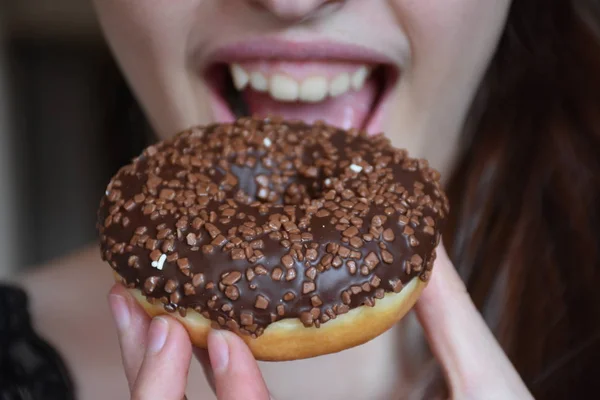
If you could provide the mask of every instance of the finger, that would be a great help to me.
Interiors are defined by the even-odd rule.
[[[437,249],[437,257],[430,281],[416,305],[415,310],[434,354],[440,363],[453,390],[463,393],[471,393],[473,385],[491,384],[496,383],[506,388],[518,389],[519,394],[527,393],[525,385],[491,332],[470,298],[465,286],[448,257],[442,244]]]
[[[152,321],[148,330],[146,352],[136,381],[132,393],[132,399],[139,400],[159,399],[164,400],[182,400],[185,396],[185,390],[192,353],[192,346],[187,332],[181,324],[172,318],[168,317],[156,317]]]
[[[216,395],[216,390],[214,376],[212,368],[210,364],[210,360],[208,352],[206,349],[199,348],[195,347],[197,348],[193,348],[193,354],[200,364],[202,368],[208,383],[214,394]]]
[[[147,332],[150,322],[150,318],[140,305],[135,300],[121,284],[114,285],[109,294],[109,303],[117,329],[125,373],[131,390],[135,382],[144,357]]]
[[[252,400],[269,400],[270,396],[256,361],[245,343],[236,334],[223,330],[211,330],[208,337],[208,350],[214,375],[217,396],[218,400],[235,400],[239,399]]]

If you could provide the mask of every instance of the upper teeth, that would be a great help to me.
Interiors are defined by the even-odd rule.
[[[269,83],[264,75],[258,72],[254,72],[250,75],[249,80],[246,80],[246,85],[249,81],[252,88],[257,91],[263,92],[268,91]],[[238,73],[242,73],[247,75],[245,71],[241,67]],[[235,83],[235,78],[234,81]],[[242,89],[237,89],[240,90]]]
[[[370,72],[369,66],[361,66],[353,73],[342,73],[331,78],[319,75],[311,76],[299,81],[288,75],[280,73],[268,75],[258,71],[247,72],[240,64],[230,64],[230,70],[234,85],[239,92],[249,86],[254,90],[260,92],[268,92],[272,98],[280,101],[289,102],[299,101],[310,102],[320,102],[328,96],[334,97],[342,95],[351,89],[357,91],[362,89]]]
[[[250,79],[248,74],[244,71],[240,65],[236,64],[232,64],[230,67],[232,77],[236,88],[244,87],[248,84],[249,80]]]

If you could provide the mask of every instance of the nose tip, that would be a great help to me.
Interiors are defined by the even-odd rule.
[[[343,2],[343,0],[255,0],[254,2],[274,15],[279,19],[286,20],[300,20],[308,18],[324,5]]]

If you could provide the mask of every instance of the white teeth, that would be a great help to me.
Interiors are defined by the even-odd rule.
[[[307,78],[303,81],[300,87],[300,92],[299,96],[300,100],[308,102],[319,102],[325,99],[328,93],[328,84],[327,79],[323,76],[315,76]]]
[[[361,89],[363,87],[367,77],[368,77],[369,71],[367,67],[365,66],[361,66],[352,76],[351,80],[352,88],[357,91]]]
[[[352,73],[341,73],[331,78],[320,75],[309,76],[301,82],[287,75],[276,73],[268,76],[258,71],[248,72],[240,64],[232,63],[229,68],[235,88],[241,92],[249,86],[257,92],[268,92],[273,99],[280,101],[291,102],[298,101],[314,103],[323,101],[328,97],[336,97],[344,94],[351,90],[358,91],[362,89],[370,73],[370,68],[364,64]]]
[[[238,64],[232,64],[230,68],[231,73],[233,80],[235,88],[239,91],[244,90],[250,80],[249,76],[243,68]]]
[[[268,89],[268,82],[266,78],[262,73],[254,71],[250,76],[250,84],[252,88],[256,91],[261,92],[266,92]]]
[[[299,94],[299,85],[294,79],[280,74],[276,74],[271,77],[269,88],[269,92],[272,97],[277,100],[284,101],[297,101]]]
[[[329,92],[330,96],[335,97],[345,93],[350,89],[350,76],[348,73],[344,73],[337,76],[332,80],[330,84],[330,88]]]

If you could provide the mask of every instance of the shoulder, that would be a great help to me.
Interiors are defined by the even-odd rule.
[[[80,356],[73,360],[73,351],[84,350],[89,353],[115,344],[106,295],[112,284],[112,276],[102,263],[98,254],[93,248],[87,248],[66,257],[36,268],[32,272],[18,277],[17,283],[23,288],[29,297],[30,311],[34,328],[49,341],[60,349],[69,361],[81,362]]]
[[[96,247],[90,247],[65,257],[35,268],[31,272],[15,277],[14,282],[26,292],[29,299],[29,310],[33,327],[39,335],[55,348],[64,359],[77,387],[78,398],[84,399],[107,398],[122,398],[127,391],[127,386],[122,370],[118,344],[106,300],[106,296],[113,282],[111,273],[101,261]]]
[[[106,266],[102,262],[96,247],[87,247],[77,252],[32,269],[31,271],[16,277],[15,282],[25,290],[29,296],[32,310],[40,318],[44,318],[44,311],[53,310],[60,306],[68,306],[69,313],[80,312],[87,309],[93,300],[97,300],[97,296],[105,295],[112,283],[112,277]],[[78,300],[75,304],[72,300]]]

